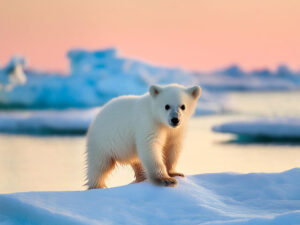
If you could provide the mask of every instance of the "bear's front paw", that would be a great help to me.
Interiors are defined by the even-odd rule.
[[[163,177],[161,178],[156,178],[152,179],[153,182],[158,185],[167,186],[173,187],[177,185],[177,180],[175,178],[169,177]]]
[[[175,172],[170,172],[168,173],[170,177],[181,176],[179,177],[184,177],[184,174],[183,173]]]

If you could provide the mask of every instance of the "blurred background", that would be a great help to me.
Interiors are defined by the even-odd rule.
[[[203,89],[194,117],[191,121],[178,170],[186,174],[229,171],[238,172],[278,172],[300,166],[300,0],[251,0],[243,1],[235,0],[219,1],[215,0],[129,1],[115,0],[109,1],[95,0],[27,1],[1,1],[0,14],[0,126],[0,193],[52,190],[84,190],[84,165],[85,135],[91,121],[103,104],[113,98],[121,95],[146,93],[150,84],[179,83],[183,85],[200,85]],[[108,186],[116,186],[133,182],[133,173],[129,167],[119,167],[109,178]]]

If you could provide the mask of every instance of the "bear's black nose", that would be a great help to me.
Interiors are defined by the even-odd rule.
[[[179,119],[174,117],[174,118],[171,119],[172,125],[177,126],[179,122]]]

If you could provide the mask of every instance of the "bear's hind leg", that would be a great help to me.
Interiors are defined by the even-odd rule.
[[[105,188],[107,187],[105,183],[105,181],[110,172],[115,168],[116,164],[116,160],[112,158],[108,158],[106,159],[102,159],[100,163],[99,164],[99,168],[95,171],[94,169],[93,172],[95,174],[90,174],[91,171],[92,173],[92,168],[89,172],[88,170],[88,179],[87,186],[88,184],[88,189]]]
[[[147,179],[146,178],[146,177],[144,169],[141,163],[139,162],[135,162],[131,164],[132,167],[135,173],[135,177],[136,179],[135,181],[136,183],[141,182]]]

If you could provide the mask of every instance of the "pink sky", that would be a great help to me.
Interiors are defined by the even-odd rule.
[[[246,69],[268,67],[273,69],[279,64],[284,63],[295,69],[300,69],[300,0],[294,0],[147,0],[88,0],[84,1],[78,0],[43,1],[37,0],[7,0],[1,2],[0,11],[0,65],[6,63],[12,55],[17,53],[26,56],[29,60],[29,66],[54,70],[68,70],[68,61],[65,56],[68,49],[75,47],[94,49],[112,46],[117,47],[122,55],[141,59],[157,64],[179,66],[189,69],[207,70],[223,67],[233,63],[239,64]]]

